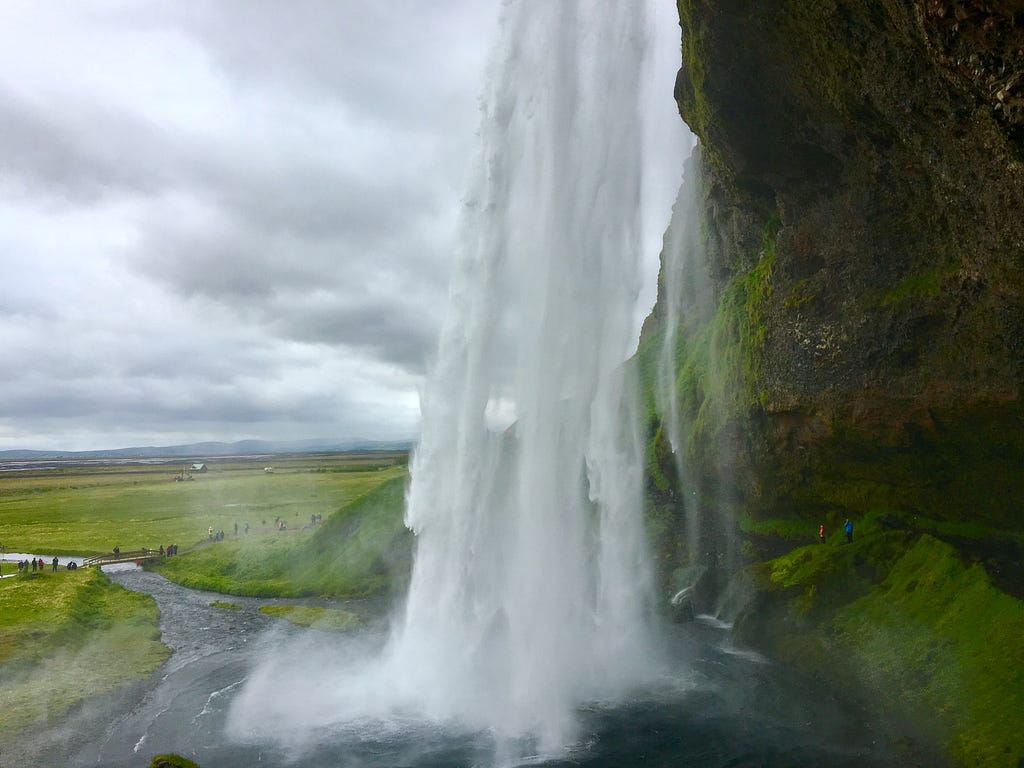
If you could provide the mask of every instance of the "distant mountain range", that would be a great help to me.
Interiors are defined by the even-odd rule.
[[[297,441],[243,440],[229,443],[221,442],[203,442],[184,445],[131,447],[126,448],[86,451],[47,451],[14,449],[0,451],[0,459],[100,458],[115,457],[138,458],[187,456],[192,457],[207,457],[236,455],[332,452],[410,450],[415,442],[411,440],[383,441],[358,438],[333,439],[324,438]]]

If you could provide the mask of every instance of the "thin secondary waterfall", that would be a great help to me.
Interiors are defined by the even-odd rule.
[[[663,333],[657,373],[656,402],[672,450],[685,517],[687,554],[691,569],[687,584],[692,584],[700,557],[701,523],[697,483],[691,481],[687,457],[688,446],[684,438],[684,426],[679,404],[681,385],[678,380],[681,338],[680,327],[685,302],[692,305],[696,292],[694,283],[700,276],[696,254],[701,246],[698,205],[701,195],[699,170],[692,154],[686,165],[686,172],[674,205],[669,227],[665,235],[662,252],[662,294],[659,298],[662,308]]]
[[[466,215],[464,242],[435,370],[423,394],[423,433],[414,461],[405,520],[418,536],[415,564],[405,613],[389,652],[409,698],[430,717],[492,730],[498,737],[531,738],[541,750],[559,748],[573,739],[574,708],[582,701],[613,698],[647,675],[652,657],[648,636],[649,578],[642,526],[642,456],[635,387],[623,364],[629,354],[638,282],[642,126],[639,101],[647,32],[643,6],[630,0],[506,4],[503,13],[501,42],[483,105],[480,154]],[[495,413],[513,414],[508,429],[494,429]]]
[[[687,587],[697,582],[702,569],[706,567],[706,526],[702,524],[700,489],[692,479],[688,459],[689,446],[684,436],[687,430],[680,412],[680,397],[687,384],[679,381],[679,361],[684,352],[685,343],[682,326],[684,309],[692,316],[711,312],[711,307],[700,306],[708,303],[712,291],[705,270],[705,246],[698,207],[702,198],[699,164],[699,149],[695,147],[686,164],[662,250],[662,294],[658,298],[663,318],[662,348],[658,357],[657,376],[654,396],[664,429],[672,449],[685,520],[685,538],[688,568],[676,587]]]
[[[686,565],[674,575],[674,588],[692,587],[690,597],[703,609],[719,613],[728,600],[727,583],[738,566],[738,546],[733,516],[728,451],[719,452],[707,424],[721,423],[722,414],[715,411],[723,406],[713,395],[715,377],[723,376],[726,362],[720,355],[716,338],[700,338],[713,321],[716,310],[715,295],[710,272],[715,246],[704,223],[705,190],[701,171],[703,161],[701,147],[696,144],[685,166],[685,175],[674,205],[670,225],[664,237],[658,310],[662,335],[657,372],[656,403],[664,432],[672,448],[685,527]],[[693,440],[702,420],[704,465],[699,468],[692,467]]]

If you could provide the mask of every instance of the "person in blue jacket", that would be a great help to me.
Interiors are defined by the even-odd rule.
[[[847,518],[844,524],[844,528],[846,535],[847,543],[852,543],[853,537],[853,524],[849,518]]]

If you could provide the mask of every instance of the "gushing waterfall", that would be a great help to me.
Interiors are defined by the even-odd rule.
[[[349,646],[295,660],[273,659],[255,669],[233,702],[227,730],[240,743],[272,738],[297,752],[314,747],[325,733],[381,734],[452,730],[492,739],[498,763],[515,762],[523,755],[556,754],[579,739],[575,720],[581,706],[612,704],[651,679],[657,665],[651,634],[651,579],[642,520],[642,453],[636,387],[626,361],[632,351],[639,277],[641,202],[641,99],[648,30],[643,5],[635,0],[566,0],[562,2],[509,2],[503,7],[499,41],[482,104],[479,152],[465,213],[461,247],[435,366],[422,395],[423,423],[407,497],[406,522],[418,538],[408,597],[383,650]]]
[[[422,396],[423,434],[414,460],[405,521],[417,534],[416,557],[406,609],[391,643],[390,660],[411,703],[430,718],[491,730],[498,738],[527,738],[542,750],[557,749],[574,739],[574,710],[581,702],[614,699],[645,678],[653,661],[648,629],[650,579],[642,527],[642,453],[634,382],[623,365],[630,352],[638,278],[642,135],[639,100],[647,31],[642,5],[631,0],[582,0],[575,2],[506,4],[503,11],[501,40],[483,103],[480,151],[465,219],[464,240],[435,368]]]

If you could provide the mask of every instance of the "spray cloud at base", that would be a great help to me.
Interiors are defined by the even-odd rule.
[[[405,520],[418,539],[408,599],[382,654],[321,663],[313,681],[306,670],[269,667],[257,670],[236,702],[231,726],[237,737],[286,731],[298,744],[321,728],[344,728],[346,723],[434,723],[492,734],[498,742],[518,742],[543,753],[555,752],[576,740],[575,708],[588,701],[613,702],[655,675],[656,655],[651,635],[651,580],[642,523],[642,452],[635,382],[624,362],[630,354],[639,281],[642,197],[641,99],[649,33],[643,8],[632,2],[506,4],[482,108],[479,154],[467,204],[461,249],[436,364],[423,394],[423,435],[414,457]],[[300,673],[305,681],[298,696],[281,692]],[[496,413],[514,417],[508,429],[493,430]]]

